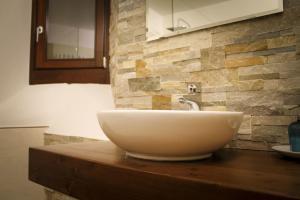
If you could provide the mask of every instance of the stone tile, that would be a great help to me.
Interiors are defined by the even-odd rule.
[[[178,103],[178,98],[184,96],[198,102],[203,110],[220,110],[243,111],[246,115],[238,135],[232,143],[230,147],[269,150],[272,145],[286,142],[285,137],[278,134],[280,127],[286,126],[286,122],[279,120],[275,117],[293,117],[300,114],[299,101],[300,90],[299,86],[300,66],[300,8],[295,0],[285,1],[285,11],[281,14],[262,17],[207,29],[150,42],[145,42],[145,10],[146,0],[112,1],[111,25],[110,30],[110,46],[112,86],[117,108],[126,109],[172,109],[187,110],[188,106]],[[194,95],[187,95],[186,86],[188,82],[200,83],[201,93]],[[251,115],[257,117],[262,122],[256,122],[251,126]],[[254,134],[252,126],[256,128]]]
[[[193,59],[189,59],[173,62],[173,65],[182,67],[182,71],[185,72],[190,72],[201,71],[202,67],[201,66],[200,58],[191,58]]]
[[[244,52],[246,53],[231,54],[227,54],[226,57],[227,60],[231,60],[240,59],[249,58],[253,57],[255,52]]]
[[[300,106],[298,105],[283,105],[282,107],[284,111],[283,110],[284,115],[286,115],[299,116],[300,114]]]
[[[300,105],[300,95],[298,94],[296,95],[285,95],[284,98],[284,105]]]
[[[260,40],[274,38],[279,37],[281,36],[280,31],[281,33],[281,30],[277,30],[275,31],[269,31],[261,33],[258,33],[256,36],[257,39]]]
[[[161,51],[156,51],[156,52],[144,55],[144,58],[159,57],[177,54],[180,54],[184,52],[189,51],[189,47],[181,47],[179,48],[169,49]]]
[[[227,86],[231,86],[233,81],[237,81],[238,79],[238,73],[237,69],[221,69],[217,70],[213,70],[196,72],[192,72],[191,75],[191,81],[194,82],[200,82],[202,83],[202,87],[219,86],[223,86],[221,87]]]
[[[128,32],[120,33],[118,37],[119,43],[119,45],[130,44],[128,43],[134,42],[134,32],[132,31],[126,31]]]
[[[240,103],[245,105],[246,106],[274,106],[278,105],[279,106],[283,105],[283,97],[282,93],[278,92],[270,91],[244,91],[242,92],[228,92],[226,93],[226,97],[228,105],[232,105]]]
[[[126,60],[128,61],[124,61],[122,64],[122,67],[120,67],[124,69],[125,68],[135,68],[136,62],[135,60]]]
[[[78,143],[94,141],[98,141],[96,139],[84,138],[85,137],[71,136],[59,135],[53,134],[49,134],[45,133],[44,136],[44,145],[50,145],[61,144]]]
[[[136,97],[131,97],[121,98],[117,98],[115,102],[117,108],[126,109],[152,109],[152,96],[138,96]]]
[[[236,43],[236,40],[240,39],[240,38],[249,36],[252,34],[249,34],[251,27],[249,26],[249,22],[244,22],[241,22],[241,24],[230,24],[215,28],[220,30],[214,30],[212,36],[212,46],[223,46]]]
[[[219,85],[213,86],[207,86],[207,85],[202,87],[201,90],[203,93],[207,93],[224,92],[228,92],[237,91],[236,85],[235,87],[234,85],[236,81],[234,81],[229,84],[222,86],[223,85],[217,86]]]
[[[225,48],[226,55],[227,54],[232,54],[241,53],[257,51],[266,50],[268,48],[267,41],[265,40],[260,40],[253,42],[249,43],[237,44],[226,45]]]
[[[210,102],[225,102],[226,100],[226,93],[224,92],[220,92],[222,93],[201,93],[202,97],[202,103],[205,102],[209,103]]]
[[[294,31],[296,35],[296,54],[299,55],[300,55],[300,25],[298,25],[294,27]]]
[[[246,135],[250,135],[252,133],[251,124],[252,120],[252,116],[250,115],[244,115],[243,118],[243,120],[240,127],[238,131],[238,134]]]
[[[259,51],[253,52],[253,55],[256,56],[267,56],[274,55],[279,53],[294,52],[296,51],[296,47],[294,44],[293,46],[283,47],[278,48],[274,49],[271,49],[263,51]]]
[[[205,49],[201,49],[201,63],[202,69],[206,70],[211,69],[215,69],[224,68],[225,56],[224,47],[213,47],[211,48]]]
[[[167,94],[183,94],[187,93],[187,84],[186,82],[172,81],[169,81],[165,82],[161,82],[161,87],[162,93]]]
[[[260,56],[258,57],[253,57],[240,59],[228,60],[225,61],[225,66],[228,68],[233,68],[244,67],[258,65],[262,65],[266,63],[267,61],[268,60],[264,57]]]
[[[119,74],[124,74],[134,72],[136,72],[136,69],[134,68],[121,68],[123,69],[118,69],[117,72]]]
[[[234,83],[240,92],[241,91],[251,91],[262,90],[264,87],[264,80],[258,79],[259,80],[255,80],[239,81]]]
[[[280,84],[279,89],[282,91],[290,90],[295,89],[300,89],[300,77],[295,77],[297,78],[289,78],[280,80]]]
[[[280,75],[279,79],[280,78],[286,79],[287,78],[295,78],[299,76],[300,74],[300,69],[298,66],[300,65],[300,61],[296,60],[298,61],[293,61],[286,63],[279,63],[269,64],[258,66],[253,66],[240,68],[238,69],[238,73],[240,77],[243,76],[258,75],[273,74],[272,76],[279,73]]]
[[[115,86],[113,88],[114,96],[117,97],[122,97],[127,96],[131,93],[130,92],[129,86],[128,79],[130,79],[136,78],[136,73],[134,72],[130,72],[132,73],[119,74],[115,75]]]
[[[154,95],[153,97],[152,95],[152,109],[155,110],[170,110],[171,108],[171,96]]]
[[[268,143],[275,143],[288,144],[288,130],[287,126],[253,126],[252,129],[252,139],[256,141],[262,141]]]
[[[267,39],[267,41],[268,49],[281,48],[281,47],[294,46],[296,43],[296,39],[295,35],[287,35],[289,36],[284,36],[277,38]]]
[[[201,103],[201,107],[206,107],[204,108],[208,109],[214,108],[219,107],[217,108],[221,107],[225,107],[226,109],[226,101],[206,101],[208,102],[202,101]]]
[[[250,80],[258,80],[256,79],[267,80],[278,79],[280,78],[280,74],[278,73],[270,73],[266,74],[259,74],[245,75],[239,76],[239,78],[241,81]]]
[[[201,110],[206,111],[227,111],[227,107],[225,106],[216,106],[218,105],[211,106],[207,106],[203,105],[205,106],[201,106]]]
[[[137,78],[139,78],[146,77],[151,75],[151,71],[146,67],[147,63],[145,61],[141,60],[137,60],[136,63],[136,74]]]
[[[278,105],[276,106],[268,105],[264,105],[250,106],[246,104],[239,102],[232,104],[227,102],[227,110],[230,111],[239,111],[245,113],[243,114],[252,115],[279,115],[283,114],[283,110],[279,110],[283,107]]]
[[[234,140],[236,141],[232,141],[229,145],[229,147],[233,148],[242,149],[248,149],[259,150],[263,150],[265,151],[270,150],[270,146],[267,143],[259,141],[242,140]]]
[[[131,56],[143,55],[143,43],[130,43],[130,44],[119,46],[118,47],[116,50],[117,55],[122,56],[126,56],[128,58],[133,57]]]
[[[185,82],[189,82],[191,81],[190,76],[190,74],[186,72],[183,72],[177,71],[177,73],[164,73],[160,74],[161,78],[161,81],[166,82],[176,81]]]
[[[156,91],[161,89],[160,84],[160,77],[147,77],[145,78],[138,78],[130,79],[128,80],[130,91],[134,92],[139,91]]]
[[[296,116],[253,116],[252,119],[252,124],[255,125],[273,126],[287,126],[298,119],[297,118]]]
[[[251,134],[237,134],[236,137],[237,140],[247,141],[251,141],[252,139],[252,138]]]
[[[228,110],[237,111],[241,111],[245,114],[261,116],[266,115],[280,115],[284,113],[281,109],[283,104],[284,98],[284,97],[281,93],[272,91],[248,91],[246,92],[227,92],[227,98],[226,105],[228,109]]]
[[[296,52],[288,52],[286,53],[281,53],[273,55],[268,56],[268,63],[283,63],[287,62],[294,61],[297,59],[296,54]]]
[[[280,83],[279,85],[280,80],[279,79],[277,80],[264,80],[264,90],[278,90]]]

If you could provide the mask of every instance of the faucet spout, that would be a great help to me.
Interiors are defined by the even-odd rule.
[[[199,105],[195,102],[187,99],[183,97],[182,97],[178,99],[179,101],[179,103],[185,104],[189,105],[189,110],[195,111],[199,111],[200,110]]]

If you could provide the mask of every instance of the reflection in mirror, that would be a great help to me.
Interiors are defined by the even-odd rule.
[[[281,12],[283,11],[283,0],[184,0],[186,1],[178,0],[147,0],[147,40],[152,40],[160,38],[188,32],[211,27],[243,20],[266,15]]]
[[[95,0],[47,0],[47,59],[81,59],[94,58],[95,40],[95,4],[96,4]]]

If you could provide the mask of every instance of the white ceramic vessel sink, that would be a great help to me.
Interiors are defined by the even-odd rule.
[[[163,111],[157,110],[111,110],[98,113],[98,120],[103,130],[109,139],[118,146],[125,151],[128,156],[145,159],[170,161],[191,160],[206,158],[211,156],[213,152],[221,148],[229,142],[237,132],[242,121],[243,113],[239,112],[215,111],[183,111],[167,110]]]

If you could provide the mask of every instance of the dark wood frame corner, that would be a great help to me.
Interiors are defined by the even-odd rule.
[[[71,66],[63,67],[56,67],[54,62],[52,67],[41,67],[37,66],[36,58],[37,44],[35,41],[36,34],[37,20],[38,2],[41,0],[32,0],[32,19],[31,26],[30,59],[30,63],[29,84],[39,84],[62,83],[93,83],[108,84],[110,83],[109,68],[108,64],[109,62],[109,27],[110,5],[110,0],[96,0],[98,7],[100,2],[104,7],[104,21],[103,30],[104,28],[103,37],[103,54],[107,59],[107,67],[105,68],[99,64],[99,61],[96,62],[95,66],[79,66],[69,67]],[[99,24],[99,13],[97,16],[96,23]],[[99,33],[98,24],[97,27],[97,33]],[[100,41],[98,40],[96,35],[96,43]],[[96,49],[96,54],[99,53]]]

